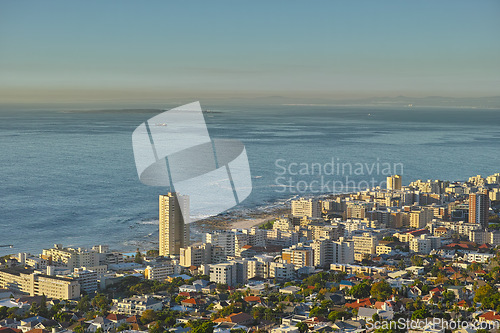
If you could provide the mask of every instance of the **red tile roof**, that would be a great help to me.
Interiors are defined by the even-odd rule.
[[[112,313],[110,314],[105,318],[112,321],[119,321],[127,318],[127,317],[121,314],[114,314]]]
[[[21,329],[5,327],[0,327],[0,332],[3,333],[19,333],[23,331]]]
[[[253,317],[248,314],[241,312],[237,313],[234,313],[226,317],[217,319],[212,322],[223,322],[238,323],[242,323],[250,321],[254,320],[253,319]]]
[[[345,307],[355,308],[364,307],[371,307],[373,304],[372,300],[370,298],[366,298],[364,299],[359,299],[355,302],[345,304]]]
[[[203,303],[202,300],[198,300],[194,298],[190,298],[182,301],[180,302],[186,304],[199,305]]]
[[[126,322],[133,323],[138,323],[140,322],[138,317],[136,316],[130,316],[132,317],[128,317],[126,320]]]
[[[498,314],[494,311],[489,311],[485,313],[484,313],[478,317],[487,321],[500,321],[500,315]]]
[[[249,302],[257,302],[261,303],[261,298],[258,296],[246,296],[245,298],[244,296],[244,301]]]

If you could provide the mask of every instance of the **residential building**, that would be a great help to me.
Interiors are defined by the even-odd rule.
[[[294,265],[296,269],[303,267],[310,266],[314,266],[314,262],[313,251],[310,247],[307,247],[299,243],[299,244],[293,246],[282,250],[282,260],[287,263]]]
[[[399,175],[395,175],[387,177],[387,189],[390,190],[401,190],[402,186],[402,177]]]
[[[62,266],[72,270],[75,268],[86,267],[92,267],[100,265],[99,260],[99,254],[96,252],[91,250],[80,248],[65,248],[60,244],[55,244],[53,248],[47,249],[43,249],[41,258],[46,260],[48,264],[46,265],[58,266]]]
[[[378,240],[376,236],[373,235],[369,232],[364,232],[362,235],[358,236],[353,236],[352,239],[354,242],[354,252],[357,253],[363,254],[367,254],[371,255],[376,253],[376,248],[378,244]]]
[[[145,270],[144,273],[146,279],[157,280],[161,280],[159,281],[165,280],[168,276],[182,273],[181,272],[181,268],[177,261],[172,260],[172,261],[163,262],[155,265],[148,265]]]
[[[162,301],[161,301],[149,296],[135,296],[130,298],[120,299],[114,299],[113,302],[114,303],[111,312],[115,313],[124,314],[130,316],[138,315],[139,317],[146,310],[160,311],[163,307]]]
[[[188,196],[179,195],[176,193],[171,192],[166,195],[159,195],[159,253],[161,256],[180,255],[180,248],[188,246],[190,237],[189,232],[189,200]]]
[[[33,270],[23,269],[0,269],[0,288],[4,288],[9,289],[15,292],[19,292],[28,294],[32,296],[39,296],[44,295],[50,298],[63,299],[75,299],[80,297],[80,285],[78,281],[73,279],[56,276],[51,276],[33,273]]]
[[[319,200],[313,199],[309,199],[301,198],[298,200],[292,200],[292,215],[295,217],[304,217],[317,218],[321,218],[321,204]]]
[[[469,194],[469,223],[473,223],[478,224],[485,229],[488,227],[489,209],[490,205],[488,192],[489,191],[485,190],[477,193]]]

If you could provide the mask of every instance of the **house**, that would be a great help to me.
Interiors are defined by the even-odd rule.
[[[254,321],[254,320],[252,316],[248,314],[243,312],[238,312],[240,313],[234,313],[228,316],[223,318],[216,319],[212,322],[217,323],[222,323],[224,322],[233,323],[244,326],[251,325]]]
[[[372,300],[370,298],[366,298],[364,299],[358,299],[357,301],[350,303],[345,304],[345,307],[354,309],[358,309],[361,307],[370,307],[374,304]]]
[[[27,331],[27,333],[29,332],[30,333],[49,333],[49,331],[41,328],[37,328]]]
[[[197,293],[202,291],[203,286],[200,284],[196,284],[194,285],[183,285],[179,287],[179,292],[192,292]]]
[[[134,315],[135,316],[131,316],[127,318],[126,319],[126,323],[129,324],[132,330],[140,330],[140,324],[141,326],[140,318],[139,320],[138,316]]]
[[[245,298],[244,296],[244,301],[250,304],[250,305],[261,304],[262,302],[261,298],[258,296],[246,296]]]
[[[147,310],[152,310],[157,311],[162,309],[163,305],[162,301],[149,296],[133,296],[135,297],[126,298],[121,300],[117,299],[113,299],[114,305],[111,309],[111,313],[116,313],[128,315],[142,315],[143,312]]]
[[[436,295],[441,296],[444,290],[444,288],[440,286],[436,287],[430,290],[429,293],[432,296]]]
[[[49,320],[45,318],[40,316],[33,316],[35,317],[25,318],[27,319],[22,319],[20,324],[17,328],[22,329],[20,330],[24,333],[33,329],[38,328],[46,328],[41,324],[44,322]]]
[[[447,291],[450,291],[454,293],[455,294],[455,298],[461,300],[459,299],[464,299],[464,295],[463,288],[462,286],[448,286],[447,289]]]
[[[300,291],[301,289],[301,288],[294,286],[286,286],[288,287],[280,288],[279,291],[280,293],[287,294],[294,294]]]
[[[350,281],[342,280],[339,285],[339,288],[340,290],[345,289],[349,289],[349,290],[353,288],[355,284],[354,283]]]
[[[295,326],[293,326],[283,325],[283,324],[278,327],[272,329],[271,332],[272,333],[299,333],[299,329]]]
[[[205,302],[205,301],[201,299],[191,298],[180,301],[182,306],[197,308],[206,303]]]
[[[374,307],[379,310],[394,312],[395,306],[397,304],[393,301],[386,301],[382,302],[375,302]]]
[[[408,297],[414,300],[418,297],[422,295],[422,291],[418,286],[414,286],[410,288],[409,287],[408,293]]]
[[[191,284],[195,285],[199,285],[203,288],[209,285],[210,283],[211,282],[201,279],[195,281]]]
[[[92,320],[88,321],[85,322],[89,324],[89,327],[87,329],[88,332],[92,332],[93,333],[97,331],[97,329],[101,329],[103,332],[107,332],[112,329],[115,328],[115,323],[103,317],[99,316]]]
[[[229,302],[230,301],[221,301],[217,302],[211,303],[214,304],[213,309],[217,310],[221,310],[230,305]]]
[[[5,319],[0,321],[0,328],[15,328],[17,331],[17,327],[22,324],[18,321],[14,319],[7,318]],[[2,332],[5,333],[10,333],[8,332]],[[21,331],[20,329],[19,331]]]
[[[114,313],[110,314],[105,318],[115,323],[116,328],[117,327],[121,324],[126,323],[127,319],[127,317],[123,315],[119,314],[112,314]]]
[[[210,284],[206,286],[201,289],[202,293],[208,294],[213,293],[216,289],[216,284]]]
[[[367,321],[373,321],[373,317],[376,313],[380,318],[380,319],[389,320],[393,319],[394,313],[395,312],[389,311],[391,312],[387,311],[380,310],[364,307],[360,307],[358,311],[358,319],[359,319]]]
[[[331,325],[333,329],[343,333],[358,332],[360,332],[363,328],[365,324],[365,322],[363,321],[348,320],[344,321],[337,321]]]
[[[420,275],[424,273],[424,267],[422,266],[412,266],[405,269],[405,270],[409,272],[414,275]]]
[[[324,299],[327,300],[331,301],[336,305],[341,305],[345,304],[345,298],[343,294],[341,293],[332,293],[328,292],[324,294]]]
[[[8,327],[0,327],[0,333],[21,333],[22,331],[20,329]]]
[[[465,310],[469,309],[472,305],[473,304],[469,301],[463,299],[461,300],[457,303],[457,305],[461,310]]]
[[[491,324],[492,324],[495,322],[500,321],[500,314],[499,314],[495,311],[488,311],[478,316],[477,318],[479,322],[485,322]]]

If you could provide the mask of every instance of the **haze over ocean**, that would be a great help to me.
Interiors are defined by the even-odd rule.
[[[97,244],[108,244],[113,248],[132,251],[137,247],[143,248],[157,236],[158,195],[165,193],[167,189],[146,186],[139,182],[135,168],[130,135],[137,126],[160,110],[108,112],[27,111],[17,112],[3,108],[0,113],[0,141],[2,180],[0,196],[0,228],[3,237],[0,245],[13,244],[13,249],[0,247],[0,255],[22,251],[37,252],[55,242],[70,246],[91,246]],[[212,138],[230,138],[242,140],[246,145],[253,178],[253,193],[237,209],[255,208],[297,195],[292,188],[282,188],[276,179],[282,170],[275,165],[277,158],[284,165],[303,162],[325,164],[333,159],[345,163],[403,163],[403,184],[418,179],[464,180],[477,174],[486,176],[500,171],[500,156],[498,152],[500,114],[499,110],[458,109],[302,106],[216,107],[202,102],[203,107],[215,111],[204,115]],[[303,181],[319,180],[320,174],[284,176]],[[359,181],[373,177],[352,175],[352,179]],[[373,175],[378,182],[385,180],[385,174]]]

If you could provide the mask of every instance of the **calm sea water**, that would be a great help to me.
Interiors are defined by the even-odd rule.
[[[130,135],[137,126],[160,111],[92,112],[0,110],[0,245],[14,244],[14,249],[0,247],[0,255],[22,251],[37,252],[58,242],[68,246],[91,246],[95,244],[108,244],[117,249],[126,250],[150,247],[157,234],[158,195],[167,192],[165,188],[147,187],[139,182],[135,168]],[[403,180],[404,184],[417,179],[462,180],[477,174],[488,175],[500,171],[500,110],[394,108],[285,106],[259,107],[219,107],[203,105],[216,112],[205,115],[211,137],[240,139],[245,143],[253,177],[253,193],[237,210],[269,205],[299,194],[296,187],[282,188],[283,180],[276,179],[282,171],[276,164],[288,166],[292,163],[325,164],[334,160],[342,163],[391,164],[404,165]],[[286,179],[307,184],[320,179],[321,174],[291,175],[287,172]],[[384,180],[385,174],[366,175],[349,175],[354,180]],[[345,181],[345,175],[334,175],[335,180]],[[298,171],[292,164],[291,172]]]

